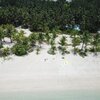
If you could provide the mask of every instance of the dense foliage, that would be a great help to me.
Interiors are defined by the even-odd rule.
[[[100,27],[100,0],[72,0],[72,2],[68,2],[65,0],[59,0],[55,1],[51,0],[0,0],[0,24],[9,24],[9,23],[14,25],[15,26],[20,26],[20,25],[24,27],[28,27],[33,31],[44,31],[51,30],[54,28],[58,28],[62,30],[64,30],[66,27],[66,25],[73,27],[75,24],[80,25],[81,30],[87,30],[91,32],[97,32],[97,31]]]
[[[75,51],[72,53],[81,55],[82,57],[86,56],[89,52],[93,52],[96,56],[99,51],[100,53],[100,34],[90,34],[90,32],[86,31],[82,32],[74,30],[70,30],[69,34],[68,35],[60,33],[58,35],[54,30],[51,32],[46,32],[48,33],[40,32],[34,32],[29,35],[30,36],[25,36],[25,32],[21,30],[18,32],[14,26],[10,24],[5,24],[7,25],[1,25],[0,28],[0,55],[1,57],[5,57],[9,55],[14,54],[18,56],[22,56],[27,54],[33,51],[34,49],[36,52],[36,54],[39,54],[41,49],[43,49],[44,48],[42,44],[47,44],[49,48],[50,47],[48,51],[46,51],[50,54],[55,55],[57,52],[58,51],[64,56],[65,54],[69,54],[71,51]],[[68,42],[67,38],[69,35],[70,42]]]
[[[44,43],[48,44],[50,48],[47,52],[50,54],[54,55],[59,51],[62,55],[69,54],[72,50],[74,54],[78,54],[82,56],[86,56],[88,52],[93,52],[96,56],[99,51],[100,53],[100,34],[96,32],[100,29],[100,0],[72,0],[72,2],[68,2],[65,0],[56,0],[58,1],[50,0],[0,0],[0,56],[1,56],[5,57],[9,55],[14,54],[18,56],[22,56],[25,55],[34,50],[36,50],[36,54],[39,54],[41,49],[42,49],[42,44]],[[21,26],[21,28],[29,28],[32,32],[29,36],[25,36],[25,35],[24,31],[18,31],[17,32],[16,27]],[[67,40],[67,35],[70,36],[71,42],[70,44]],[[62,34],[58,41],[57,43],[56,38]],[[71,50],[68,48],[72,46]],[[7,40],[7,42],[5,38],[9,39]]]

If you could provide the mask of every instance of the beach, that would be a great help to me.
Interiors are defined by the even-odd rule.
[[[36,50],[35,50],[27,55],[19,57],[20,56],[11,55],[5,58],[0,58],[0,100],[34,100],[41,100],[41,98],[44,100],[67,100],[65,99],[72,100],[99,100],[100,98],[99,93],[100,95],[100,56],[99,52],[97,56],[92,53],[89,53],[86,57],[82,57],[77,54],[78,55],[74,55],[72,52],[69,54],[63,55],[59,52],[57,50],[55,55],[51,55],[46,52],[50,49],[50,45],[44,43],[40,45],[42,47],[37,56]],[[27,30],[28,29],[23,29],[23,30],[26,34],[24,35],[28,36],[32,33]],[[56,38],[55,42],[58,47],[58,45],[59,39],[63,36],[61,35],[60,35]],[[69,44],[71,43],[71,40],[69,35],[62,35],[66,37]],[[13,43],[11,44],[6,44],[3,46],[8,47],[6,46],[12,47]],[[68,50],[71,51],[72,47],[69,46]]]
[[[33,52],[26,56],[22,57],[13,56],[9,57],[9,60],[4,60],[2,59],[0,63],[0,92],[15,91],[43,91],[62,90],[99,90],[100,88],[100,55],[96,56],[90,55],[84,58],[81,57],[77,55],[77,56],[70,54],[65,56],[63,60],[62,56],[60,54],[52,55],[47,54],[46,52],[46,48],[42,49],[44,50],[41,50],[40,54],[38,55],[37,56],[35,52]]]

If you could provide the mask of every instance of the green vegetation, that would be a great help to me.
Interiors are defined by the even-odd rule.
[[[33,33],[29,36],[29,40],[32,47],[34,47],[36,45],[37,37],[37,33]]]
[[[12,47],[12,51],[15,55],[20,56],[26,55],[27,53],[27,47],[21,44],[17,44]]]
[[[91,51],[95,53],[96,56],[98,51],[99,53],[100,51],[100,34],[96,34],[94,37],[94,38],[92,42],[91,41],[92,47]]]
[[[51,46],[48,52],[50,54],[55,55],[56,54],[56,50],[57,50],[55,45],[55,41],[52,39],[50,43]]]
[[[2,51],[2,56],[5,57],[9,55],[10,55],[10,50],[7,46],[6,48],[3,48]]]
[[[98,51],[99,53],[100,51],[100,36],[97,32],[100,28],[100,0],[73,0],[69,2],[65,0],[56,0],[58,1],[50,0],[4,0],[0,0],[0,56],[7,56],[11,54],[14,54],[20,56],[25,55],[34,50],[36,50],[36,51],[38,55],[42,47],[42,44],[47,44],[51,47],[50,48],[48,52],[50,54],[56,54],[56,51],[59,50],[62,55],[66,55],[65,54],[70,52],[72,50],[68,51],[69,46],[73,46],[73,48],[74,54],[78,54],[82,56],[82,57],[86,56],[88,52],[93,52],[96,56]],[[20,26],[23,28],[27,28],[30,29],[33,33],[28,37],[26,37],[24,31],[17,32],[15,27],[17,27]],[[69,35],[72,39],[72,43],[69,45],[67,42],[67,38],[63,35],[58,44],[58,48],[56,46],[56,37],[57,39],[60,33],[60,35],[64,34]],[[8,44],[8,43],[5,38],[8,38],[12,47],[7,48],[3,45]],[[74,29],[77,25],[79,29]]]
[[[36,54],[38,55],[40,51],[40,47],[38,45],[36,48]]]
[[[3,42],[2,44],[3,41],[2,40],[4,37],[4,30],[1,25],[0,30],[0,47],[1,49]]]
[[[74,53],[75,55],[78,51],[78,48],[75,46],[79,46],[81,42],[80,37],[74,37],[72,40],[72,45],[74,48]]]
[[[66,29],[66,25],[70,26],[72,29],[74,26],[75,25],[80,25],[80,27],[82,31],[87,30],[92,33],[97,32],[97,31],[100,27],[100,1],[98,0],[72,0],[72,2],[67,2],[67,0],[57,0],[55,3],[55,0],[18,0],[14,1],[10,0],[0,0],[0,24],[12,24],[15,26],[21,26],[24,28],[28,28],[32,31],[42,31],[46,32],[49,30],[57,29],[64,30]]]
[[[68,48],[72,46],[73,48],[74,54],[76,54],[76,53],[83,57],[86,56],[88,52],[93,52],[96,56],[98,51],[99,53],[100,51],[100,34],[96,33],[97,34],[91,34],[87,31],[82,32],[80,31],[72,30],[72,28],[69,34],[71,40],[72,38],[72,42],[69,46],[67,39],[67,35],[63,34],[63,35],[65,35],[60,38],[58,37],[61,36],[61,33],[59,34],[54,31],[54,29],[52,33],[50,32],[46,33],[40,32],[34,32],[27,37],[23,34],[25,34],[24,31],[22,31],[18,32],[14,27],[13,25],[9,24],[6,25],[4,25],[0,26],[0,56],[2,57],[10,56],[8,55],[14,54],[18,56],[22,56],[27,54],[33,51],[34,50],[36,50],[36,54],[39,54],[41,49],[42,49],[42,44],[47,44],[51,47],[50,48],[48,51],[49,54],[55,55],[58,49],[59,50],[59,51],[62,55],[69,54],[70,52]],[[5,38],[8,38],[12,41],[9,43],[13,45],[10,47],[9,48],[4,46],[4,44],[7,44],[7,40],[6,42]],[[6,32],[4,31],[8,29],[8,27],[12,27],[10,31],[6,31]],[[56,38],[60,39],[59,41],[57,44]],[[5,35],[9,33],[11,35]],[[57,47],[56,45],[58,45],[58,48]]]
[[[16,32],[16,31],[14,26],[10,24],[7,24],[2,26],[4,29],[4,36],[10,38],[12,44],[12,37]]]
[[[69,53],[66,49],[68,44],[67,44],[66,40],[67,41],[65,36],[63,36],[60,41],[59,43],[60,45],[58,48],[62,55],[66,55],[64,54]]]

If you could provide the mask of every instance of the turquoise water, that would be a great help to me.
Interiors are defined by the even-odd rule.
[[[39,93],[38,92],[36,93],[32,92],[34,93],[30,92],[24,92],[20,93],[22,92],[18,93],[17,92],[13,93],[0,93],[0,100],[100,100],[100,91],[62,91],[58,92],[53,92]]]

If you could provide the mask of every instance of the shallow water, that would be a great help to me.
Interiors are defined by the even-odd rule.
[[[40,92],[42,93],[36,92],[22,92],[18,93],[20,92],[8,93],[0,93],[0,100],[100,100],[100,91],[62,91],[58,92]]]

